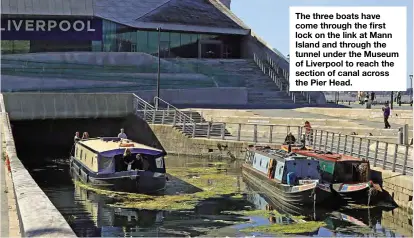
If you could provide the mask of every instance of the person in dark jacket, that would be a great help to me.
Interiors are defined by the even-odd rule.
[[[402,96],[402,95],[400,91],[398,91],[397,96],[397,102],[400,107],[402,102],[402,100],[401,102]]]
[[[390,115],[390,111],[389,102],[388,102],[384,105],[386,106],[382,108],[383,114],[384,119],[385,129],[391,128],[390,123],[389,125],[388,119]]]
[[[288,132],[290,133],[286,136],[284,144],[294,144],[296,142],[296,138],[293,136],[291,132]]]

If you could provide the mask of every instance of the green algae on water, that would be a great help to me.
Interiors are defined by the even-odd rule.
[[[313,232],[326,225],[326,223],[322,222],[311,221],[302,223],[282,224],[274,224],[251,227],[250,227],[240,230],[243,232],[258,232],[274,234],[301,234],[311,232]]]
[[[240,211],[226,211],[222,213],[229,214],[245,216],[258,216],[262,217],[275,216],[283,216],[278,211],[274,210],[244,210]]]
[[[218,198],[224,196],[238,196],[237,178],[220,172],[215,168],[208,167],[206,168],[173,168],[168,170],[169,174],[199,189],[199,191],[194,193],[181,193],[169,195],[162,195],[154,196],[136,193],[118,192],[94,188],[84,184],[77,182],[81,187],[109,197],[114,199],[115,203],[111,204],[110,206],[125,208],[131,208],[151,210],[192,210],[201,201],[212,198]]]

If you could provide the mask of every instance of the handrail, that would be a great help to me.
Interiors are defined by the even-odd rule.
[[[168,108],[172,108],[185,118],[189,120],[190,120],[191,123],[195,123],[195,121],[187,115],[182,112],[177,108],[171,104],[162,99],[162,98],[155,96],[154,99],[154,104],[155,104],[157,99],[162,102],[168,105]]]
[[[145,105],[151,109],[155,110],[155,107],[150,104],[146,101],[134,93],[133,92],[133,96]]]
[[[268,75],[274,82],[279,88],[282,92],[286,90],[287,94],[292,97],[293,102],[296,103],[296,93],[294,92],[289,91],[289,81],[286,77],[288,76],[286,75],[281,76],[283,77],[279,77],[278,68],[277,70],[273,64],[273,60],[266,54],[268,59],[264,60],[271,66],[266,65],[260,58],[259,54],[254,53],[253,55],[254,61],[262,71],[264,74],[268,74]],[[304,91],[298,92],[303,95],[308,103],[311,103],[311,97],[309,93]]]

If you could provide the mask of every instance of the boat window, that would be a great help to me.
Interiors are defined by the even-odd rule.
[[[79,148],[75,147],[75,157],[78,157],[78,149]]]
[[[296,166],[296,162],[294,162],[293,165]]]
[[[94,157],[92,155],[91,162],[92,167],[94,163]]]
[[[164,167],[163,162],[163,157],[158,157],[160,158],[156,158],[155,162],[156,160],[156,167],[159,168],[163,168]]]
[[[88,153],[85,153],[84,155],[84,159],[86,162],[87,154]]]
[[[268,167],[269,163],[267,161],[266,166],[266,170]]]
[[[81,148],[80,152],[80,156],[79,157],[81,161],[82,159],[83,150]]]
[[[262,161],[261,159],[259,165],[262,166]]]
[[[284,166],[281,166],[279,170],[279,174],[282,174]]]

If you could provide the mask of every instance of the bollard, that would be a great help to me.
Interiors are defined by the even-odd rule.
[[[409,141],[408,143],[409,140],[408,137],[409,139],[409,131],[408,124],[405,124],[403,128],[403,141],[404,145],[408,145]]]
[[[398,132],[398,144],[402,145],[405,144],[404,141],[404,135],[402,134],[404,134],[400,129]]]

